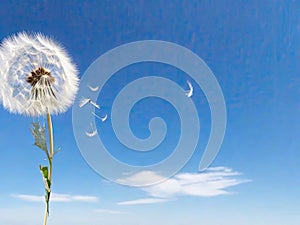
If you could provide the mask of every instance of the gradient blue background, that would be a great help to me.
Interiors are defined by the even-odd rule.
[[[72,202],[51,204],[53,211],[48,224],[82,224],[129,225],[172,224],[176,225],[191,224],[227,225],[280,225],[284,224],[295,225],[300,224],[300,150],[300,73],[300,5],[298,1],[199,1],[195,0],[185,1],[45,1],[9,1],[5,0],[0,2],[0,39],[23,30],[43,33],[49,35],[62,44],[72,56],[80,71],[80,77],[96,58],[110,49],[129,42],[148,39],[164,40],[176,43],[190,49],[201,57],[213,71],[223,91],[227,106],[228,120],[226,135],[220,152],[212,166],[225,166],[242,173],[242,177],[252,181],[231,189],[235,194],[209,198],[183,196],[174,201],[164,203],[133,206],[123,206],[115,203],[145,197],[141,190],[108,183],[91,169],[80,155],[73,135],[71,119],[71,109],[66,113],[53,118],[56,146],[62,146],[62,150],[55,158],[53,191],[59,193],[99,196],[99,203],[84,203]],[[43,204],[23,201],[12,196],[17,194],[44,195],[38,164],[45,162],[42,152],[33,145],[33,139],[29,131],[31,118],[10,114],[0,106],[0,224],[23,224],[27,222],[33,225],[42,223]],[[175,76],[170,75],[171,68],[146,64],[127,68],[119,74],[134,74],[134,76],[114,76],[101,94],[99,100],[103,106],[103,113],[109,113],[113,99],[117,91],[137,75],[131,70],[145,75],[167,71],[167,75],[186,88],[187,75],[174,71]],[[147,118],[160,114],[165,117],[170,126],[178,129],[178,119],[173,109],[166,103],[153,99],[142,103],[134,108],[131,122],[137,136],[147,137]],[[198,86],[194,98],[198,105],[202,127],[199,146],[192,159],[182,171],[195,173],[209,134],[210,124],[210,113],[203,94]],[[170,152],[166,151],[146,157],[129,153],[122,155],[111,129],[110,121],[98,125],[106,142],[113,147],[113,154],[128,162],[139,164],[158,161]],[[129,214],[89,213],[96,208],[130,212]],[[172,141],[179,137],[177,132],[169,134],[167,144],[172,145]],[[145,127],[138,126],[141,122]]]

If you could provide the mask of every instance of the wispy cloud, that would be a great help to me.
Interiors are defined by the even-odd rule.
[[[75,201],[88,202],[97,202],[99,201],[98,197],[94,196],[87,196],[81,195],[77,195],[75,196],[71,196],[71,200]]]
[[[242,179],[239,177],[243,174],[236,172],[229,168],[223,167],[214,167],[208,169],[204,172],[198,173],[180,173],[173,177],[161,183],[147,187],[142,189],[150,198],[146,198],[129,201],[121,202],[117,203],[120,205],[148,204],[168,201],[178,196],[188,196],[209,197],[232,194],[232,192],[226,189],[249,181],[251,180]],[[122,179],[123,181],[134,182],[144,182],[145,179],[150,180],[155,179],[160,175],[157,173],[149,171],[144,171]],[[165,179],[162,176],[161,179]]]
[[[250,181],[236,177],[241,175],[240,173],[232,171],[233,170],[228,168],[222,167],[215,167],[209,169],[204,172],[200,173],[181,173],[168,180],[157,185],[151,186],[142,190],[146,191],[150,196],[164,198],[168,198],[180,195],[184,195],[205,197],[209,197],[230,194],[233,193],[225,189]]]
[[[96,213],[111,214],[128,214],[128,212],[120,211],[113,210],[107,209],[95,209],[92,211]]]
[[[152,171],[146,170],[133,174],[127,175],[126,174],[123,178],[117,179],[118,182],[129,185],[134,184],[136,185],[134,186],[142,186],[146,184],[150,184],[157,183],[157,181],[165,180],[168,178],[165,178],[158,174]]]
[[[73,195],[63,194],[52,193],[51,198],[51,202],[97,202],[99,201],[98,197],[94,196],[77,195]],[[34,195],[15,194],[14,194],[10,196],[20,199],[25,201],[34,202],[44,202],[44,196]]]
[[[169,201],[169,199],[152,198],[142,198],[144,199],[139,199],[127,201],[119,202],[118,205],[135,205],[148,204],[159,203]]]

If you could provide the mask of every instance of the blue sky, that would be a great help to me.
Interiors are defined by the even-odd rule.
[[[300,133],[299,62],[300,52],[300,6],[298,1],[122,1],[9,1],[3,0],[0,9],[0,39],[19,31],[41,32],[52,37],[63,45],[72,56],[82,76],[91,63],[107,51],[120,45],[139,40],[162,40],[176,43],[189,49],[201,57],[214,73],[222,89],[225,98],[227,111],[227,129],[222,147],[210,170],[199,176],[198,165],[207,142],[210,130],[210,114],[208,105],[200,88],[196,85],[192,99],[196,104],[201,122],[201,132],[197,149],[188,164],[175,176],[165,183],[154,187],[142,188],[127,187],[109,182],[92,170],[84,160],[76,144],[72,126],[72,110],[53,118],[56,147],[61,146],[62,150],[54,159],[53,189],[54,193],[49,224],[60,224],[129,225],[171,224],[250,225],[280,224],[298,225],[300,221],[300,168],[299,137]],[[0,147],[1,151],[0,168],[0,224],[20,224],[25,222],[34,225],[42,223],[44,204],[39,199],[44,193],[38,165],[46,162],[41,151],[35,147],[29,129],[32,118],[10,114],[0,106]],[[159,161],[169,154],[179,134],[178,116],[170,105],[158,99],[144,99],[132,109],[131,122],[132,128],[136,135],[144,139],[149,134],[147,128],[149,118],[160,114],[169,126],[167,138],[158,152],[136,153],[124,150],[113,133],[110,118],[104,123],[98,123],[97,128],[104,143],[110,146],[111,154],[125,162],[140,165]],[[103,107],[101,112],[110,115],[111,105],[118,91],[129,82],[143,74],[161,74],[187,89],[186,80],[190,78],[178,70],[154,63],[146,63],[127,67],[115,74],[103,89],[98,99]],[[208,178],[217,179],[216,187],[210,183]],[[144,177],[158,174],[139,174]]]

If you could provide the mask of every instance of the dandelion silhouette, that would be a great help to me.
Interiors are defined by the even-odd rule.
[[[43,225],[46,225],[49,212],[49,205],[52,181],[52,172],[53,166],[52,161],[54,154],[58,151],[54,151],[51,115],[65,112],[73,103],[78,89],[79,80],[77,75],[78,71],[70,58],[63,48],[51,39],[41,34],[30,34],[23,32],[4,39],[0,45],[0,103],[10,112],[35,117],[46,116],[47,120],[49,139],[49,149],[47,145],[46,126],[37,122],[33,123],[31,131],[35,141],[35,145],[45,152],[48,160],[49,166],[40,166],[40,170],[44,184],[46,194],[45,199],[46,205]]]

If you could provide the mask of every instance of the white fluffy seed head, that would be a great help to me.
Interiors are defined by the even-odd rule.
[[[65,112],[72,104],[75,98],[78,88],[79,81],[76,67],[64,49],[57,43],[41,34],[30,34],[23,32],[4,39],[0,46],[0,101],[6,109],[13,113],[23,114],[31,116],[41,116],[47,113],[56,114]],[[33,77],[36,80],[32,81]]]

